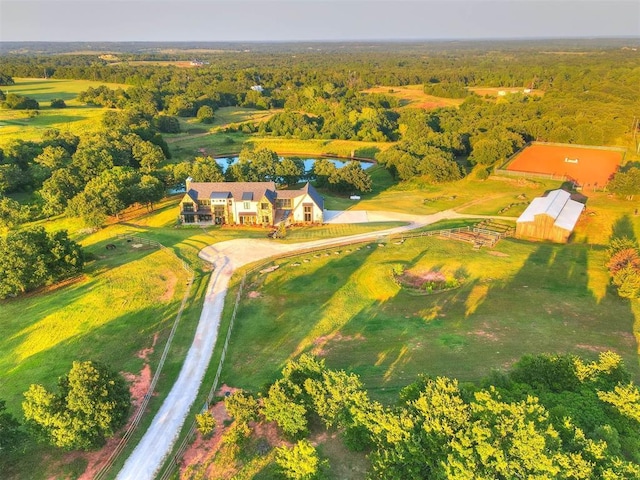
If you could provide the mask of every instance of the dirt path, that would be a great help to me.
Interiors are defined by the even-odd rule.
[[[195,337],[176,381],[149,428],[118,474],[117,480],[152,480],[166,457],[170,453],[195,399],[207,369],[216,343],[221,315],[229,281],[234,271],[241,266],[257,261],[297,251],[368,240],[374,240],[381,236],[416,229],[444,219],[467,218],[490,218],[485,216],[465,215],[449,210],[425,216],[386,212],[369,212],[369,221],[405,221],[410,223],[404,226],[343,237],[291,244],[284,244],[265,239],[239,239],[222,242],[204,248],[199,254],[201,258],[213,264],[214,270],[208,285],[205,299]]]

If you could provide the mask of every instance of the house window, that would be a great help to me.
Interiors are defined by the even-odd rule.
[[[263,215],[262,218],[262,223],[265,224],[270,224],[270,217],[267,215]]]
[[[290,199],[279,199],[278,198],[277,203],[278,208],[287,209],[291,209],[292,207],[292,200]]]
[[[261,209],[263,210],[267,210],[269,208],[269,204],[267,203],[261,203]]]
[[[312,220],[312,206],[310,205],[304,205],[304,221],[307,222],[311,222]]]
[[[194,207],[192,203],[184,203],[183,206],[183,211],[186,212],[192,212],[194,211]]]
[[[245,210],[249,210],[250,208],[250,202],[246,201],[244,202],[243,203],[243,207]]]

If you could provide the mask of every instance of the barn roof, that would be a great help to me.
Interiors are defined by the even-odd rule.
[[[569,192],[560,189],[549,192],[545,197],[539,197],[534,199],[516,221],[518,222],[534,222],[536,215],[547,215],[554,219],[554,225],[566,230],[572,231],[576,224],[584,207],[584,204],[571,200]]]

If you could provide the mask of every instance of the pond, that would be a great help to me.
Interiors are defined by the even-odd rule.
[[[224,173],[229,166],[235,164],[238,160],[237,156],[232,157],[216,158],[216,162],[222,167]],[[314,163],[317,159],[315,158],[302,158],[305,168],[305,175],[309,174],[312,170]],[[350,160],[345,159],[327,158],[326,159],[332,162],[338,168],[344,167]],[[169,194],[185,193],[185,186],[181,187],[175,188],[169,190]],[[372,162],[358,161],[363,169],[368,169],[375,164]],[[296,157],[287,157],[291,159]]]
[[[217,163],[221,166],[224,172],[231,165],[235,164],[238,160],[237,156],[234,157],[220,158],[215,159]],[[302,159],[304,163],[305,169],[305,174],[310,173],[317,158],[306,158],[296,157]],[[345,159],[325,158],[334,164],[337,168],[341,168],[347,164],[350,160]],[[364,169],[370,168],[375,163],[369,162],[359,161],[360,165]],[[287,157],[290,158],[297,158],[295,157]],[[284,157],[280,157],[281,159]]]

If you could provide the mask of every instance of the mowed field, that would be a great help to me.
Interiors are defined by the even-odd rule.
[[[276,262],[281,267],[273,273],[252,275],[243,297],[222,378],[226,383],[256,391],[275,378],[286,361],[304,352],[312,352],[326,359],[328,366],[357,373],[374,396],[386,402],[393,402],[399,390],[422,373],[452,376],[464,381],[478,380],[494,369],[505,370],[524,354],[551,353],[573,353],[594,359],[600,351],[612,350],[620,354],[638,380],[638,355],[636,335],[640,334],[640,325],[630,304],[605,288],[590,286],[592,276],[601,277],[605,252],[583,244],[568,245],[534,244],[512,240],[501,241],[494,250],[475,251],[466,243],[433,238],[409,239],[399,246],[393,242],[335,249]],[[464,285],[457,290],[431,295],[419,296],[402,289],[394,279],[394,272],[403,269],[418,273],[440,272],[466,279]]]
[[[398,99],[401,107],[422,108],[427,110],[431,110],[436,108],[452,106],[459,106],[463,101],[463,99],[457,99],[438,97],[426,94],[423,89],[423,85],[408,85],[406,86],[379,86],[363,90],[363,93],[374,93],[387,95]]]
[[[506,169],[511,171],[547,174],[557,177],[565,176],[582,186],[591,188],[602,187],[606,184],[611,176],[617,169],[622,161],[623,155],[621,151],[572,146],[568,145],[551,145],[535,144],[527,147],[521,152],[507,165]]]
[[[46,129],[54,128],[61,130],[68,130],[78,134],[97,130],[100,126],[100,122],[105,109],[98,107],[88,106],[79,102],[75,99],[79,93],[91,87],[106,85],[110,88],[127,88],[126,85],[81,80],[14,78],[15,85],[2,87],[4,92],[15,93],[36,99],[40,104],[40,109],[35,117],[30,117],[29,113],[23,110],[12,110],[0,109],[0,147],[15,139],[28,140],[39,140]],[[49,105],[51,100],[60,98],[66,102],[68,108],[58,109],[52,109]]]

